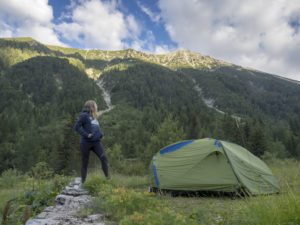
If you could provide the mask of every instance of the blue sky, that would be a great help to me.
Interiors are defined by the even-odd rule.
[[[158,6],[158,2],[155,0],[151,1],[139,0],[141,1],[129,0],[122,1],[115,1],[116,5],[115,10],[120,11],[126,18],[126,15],[133,15],[137,23],[138,23],[142,30],[138,35],[138,39],[147,41],[142,45],[142,49],[138,49],[140,50],[152,52],[156,50],[154,46],[164,46],[166,52],[170,49],[177,49],[178,47],[177,43],[172,40],[169,35],[164,26],[163,22],[160,18],[160,10]],[[49,0],[48,4],[52,6],[54,19],[54,24],[60,24],[64,20],[71,22],[72,20],[66,18],[62,20],[60,16],[70,11],[69,7],[72,3],[76,4],[76,1],[66,0]],[[92,46],[84,45],[73,40],[63,39],[64,43],[68,45],[73,47],[84,48],[88,48],[99,47],[97,46]],[[123,41],[126,46],[130,47],[134,41],[132,38],[124,38]],[[101,1],[105,3],[110,1]],[[79,5],[81,1],[77,1]]]
[[[0,0],[0,37],[12,37],[29,36],[43,43],[62,46],[89,49],[97,48],[98,49],[113,50],[131,48],[149,53],[160,54],[183,48],[232,63],[298,80],[300,80],[300,0],[282,0],[278,1],[270,0],[209,0],[74,0]]]

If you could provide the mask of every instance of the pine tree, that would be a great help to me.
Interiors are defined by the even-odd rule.
[[[74,116],[69,116],[65,125],[63,129],[63,143],[61,149],[59,149],[56,156],[57,160],[55,165],[52,165],[55,167],[55,171],[61,173],[67,173],[67,174],[73,171],[73,170],[77,170],[80,163],[79,139],[79,138],[73,128],[74,126],[75,120],[75,116],[73,115]]]
[[[262,125],[258,123],[257,123],[251,131],[250,137],[249,140],[249,145],[250,149],[249,149],[254,155],[259,156],[259,157],[263,155],[266,150],[267,152],[268,147],[267,143],[267,139]]]
[[[143,158],[148,161],[152,158],[152,156],[162,148],[167,145],[169,145],[177,141],[179,141],[185,138],[185,135],[183,129],[180,125],[179,122],[170,115],[169,114],[160,126],[159,126],[158,130],[155,134],[151,136],[150,141],[148,145],[144,154]]]

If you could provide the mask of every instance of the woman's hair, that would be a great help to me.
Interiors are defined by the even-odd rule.
[[[94,118],[98,117],[97,116],[97,111],[98,111],[97,107],[97,103],[93,100],[89,100],[85,102],[84,106],[84,110],[88,111],[92,116]]]

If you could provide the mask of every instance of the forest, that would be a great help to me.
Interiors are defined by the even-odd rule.
[[[104,135],[103,141],[112,170],[128,174],[146,174],[151,157],[163,147],[179,140],[209,137],[234,142],[245,147],[257,156],[267,159],[274,158],[300,158],[300,85],[296,82],[288,81],[265,73],[246,70],[240,67],[219,65],[214,69],[181,67],[174,69],[139,58],[125,57],[115,54],[113,59],[105,60],[95,53],[87,58],[83,50],[67,49],[43,45],[31,39],[0,39],[0,157],[0,174],[10,168],[26,173],[42,161],[57,174],[78,174],[80,164],[79,135],[72,129],[85,101],[89,99],[96,100],[101,110],[107,107],[102,95],[102,91],[94,81],[103,81],[115,107],[110,111],[102,115],[99,119]],[[86,73],[89,69],[94,71],[90,74]],[[213,104],[207,105],[208,99]]]

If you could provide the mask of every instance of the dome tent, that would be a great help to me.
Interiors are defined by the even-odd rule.
[[[236,144],[224,141],[215,140],[215,139],[206,138],[204,139],[184,141],[173,144],[162,149],[155,155],[154,155],[150,165],[150,182],[152,187],[166,190],[199,191],[228,192],[237,192],[242,190],[253,195],[262,194],[270,194],[279,192],[279,186],[271,171],[264,162],[244,148]]]

